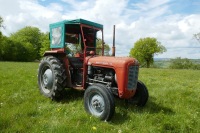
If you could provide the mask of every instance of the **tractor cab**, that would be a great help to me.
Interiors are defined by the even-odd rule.
[[[103,46],[97,49],[96,48],[96,42],[97,38],[99,38],[103,41],[103,25],[81,19],[78,19],[74,20],[67,20],[52,24],[50,24],[50,47],[52,50],[59,51],[64,51],[68,57],[80,57],[85,58],[86,56],[93,55],[103,55],[104,50]]]
[[[51,54],[57,55],[61,54],[63,59],[63,55],[66,57],[64,61],[68,69],[67,74],[68,79],[69,83],[68,82],[67,87],[77,88],[79,89],[83,89],[86,81],[86,76],[82,76],[87,74],[86,73],[87,69],[84,65],[86,58],[86,57],[91,56],[93,57],[97,55],[103,55],[104,53],[104,46],[102,43],[97,49],[97,41],[101,39],[103,43],[103,25],[89,21],[82,19],[77,19],[75,20],[66,20],[59,22],[51,24],[50,25],[50,45],[51,51],[47,51],[46,50],[45,55],[53,55]]]

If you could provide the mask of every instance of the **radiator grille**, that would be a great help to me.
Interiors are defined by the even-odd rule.
[[[128,90],[131,90],[136,89],[137,85],[138,75],[139,70],[138,66],[130,66],[128,72],[128,82],[127,86]]]

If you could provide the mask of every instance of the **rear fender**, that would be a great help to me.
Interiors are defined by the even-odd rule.
[[[64,48],[60,49],[53,49],[50,51],[44,51],[46,52],[42,55],[45,56],[51,55],[57,57],[58,56],[62,56],[60,55],[65,56],[66,55],[65,50]]]

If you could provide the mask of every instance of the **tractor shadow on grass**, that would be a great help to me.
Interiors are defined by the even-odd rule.
[[[84,95],[84,91],[72,89],[65,89],[62,94],[62,97],[61,98],[56,100],[56,101],[64,104],[75,101],[80,100],[80,101],[83,100]]]
[[[162,104],[158,104],[155,97],[150,96],[148,100],[146,105],[143,107],[139,107],[135,105],[125,102],[125,100],[120,99],[116,97],[115,98],[115,113],[113,117],[110,122],[115,125],[122,124],[127,121],[131,121],[132,117],[135,117],[131,115],[145,114],[150,115],[163,112],[161,113],[168,115],[174,115],[175,113],[172,108],[167,107]],[[63,97],[60,99],[56,101],[59,102],[63,104],[66,104],[77,100],[83,102],[84,92],[84,91],[77,90],[71,89],[66,89],[63,93]]]
[[[124,123],[126,121],[131,121],[132,118],[131,117],[132,113],[134,115],[142,114],[140,115],[145,114],[150,115],[158,113],[162,113],[166,115],[173,115],[176,113],[171,109],[173,108],[165,107],[165,106],[161,104],[157,104],[156,102],[156,98],[150,96],[147,103],[144,107],[139,107],[135,105],[129,104],[131,103],[126,103],[125,100],[122,100],[118,98],[115,98],[116,106],[116,112],[114,116],[111,120],[111,123],[116,124],[116,125]]]
[[[151,97],[150,95],[149,100],[150,101],[148,101],[146,106],[144,107],[145,111],[147,111],[151,114],[158,113],[162,112],[163,114],[170,115],[174,115],[175,113],[172,108],[167,107],[162,104],[159,104],[155,102],[156,100],[156,98],[155,97]]]

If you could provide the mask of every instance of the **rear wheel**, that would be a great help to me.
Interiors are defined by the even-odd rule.
[[[141,107],[145,105],[147,102],[149,96],[147,88],[143,82],[139,81],[137,83],[137,87],[136,92],[134,96],[132,98],[128,99],[128,103],[134,104]]]
[[[106,87],[106,86],[98,84],[94,84],[96,85],[92,85],[87,88],[84,95],[84,105],[85,109],[88,113],[97,117],[103,120],[107,121],[111,119],[115,111],[115,105],[114,98],[111,92]]]
[[[65,68],[64,70],[62,63],[55,57],[51,56],[47,56],[43,58],[40,63],[38,73],[38,84],[40,91],[43,95],[52,99],[56,99],[60,97],[62,92],[63,91],[66,84],[66,77]]]

